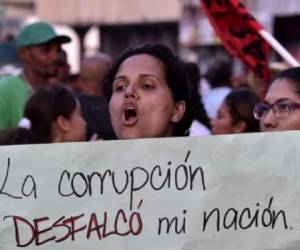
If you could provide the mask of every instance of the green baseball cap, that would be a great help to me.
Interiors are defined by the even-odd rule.
[[[16,45],[18,48],[31,46],[38,45],[53,41],[58,41],[62,43],[67,43],[71,41],[71,40],[68,36],[64,35],[57,35],[57,34],[52,26],[45,22],[37,22],[26,26],[21,30],[16,39]]]

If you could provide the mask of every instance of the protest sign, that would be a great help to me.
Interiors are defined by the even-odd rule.
[[[300,135],[297,131],[281,133],[255,134],[182,138],[117,141],[14,146],[0,147],[0,250],[25,249],[58,250],[131,249],[181,249],[188,250],[203,249],[207,250],[258,249],[299,249],[300,233],[300,217],[298,212],[300,204],[300,159],[299,155],[300,143]]]

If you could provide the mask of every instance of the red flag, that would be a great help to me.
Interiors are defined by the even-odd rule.
[[[229,53],[239,58],[253,71],[257,74],[267,83],[269,80],[270,74],[268,64],[269,51],[270,49],[269,44],[259,35],[259,31],[263,29],[263,28],[246,9],[243,4],[236,0],[201,0],[203,10],[208,17],[218,36]]]

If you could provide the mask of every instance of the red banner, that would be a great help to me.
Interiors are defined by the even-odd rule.
[[[269,45],[258,33],[263,28],[246,9],[243,4],[236,0],[200,0],[202,4],[202,8],[214,28],[216,33],[229,53],[239,58],[253,71],[268,83],[270,75],[268,64],[269,50],[270,50]]]

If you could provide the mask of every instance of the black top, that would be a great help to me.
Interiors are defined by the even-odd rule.
[[[82,114],[87,124],[87,140],[89,140],[93,134],[97,134],[99,139],[109,140],[112,139],[117,139],[114,133],[111,125],[107,99],[104,97],[91,96],[80,93],[75,93],[81,105]]]

